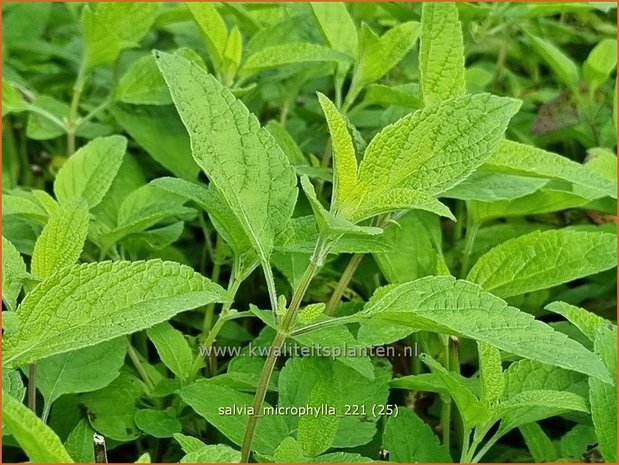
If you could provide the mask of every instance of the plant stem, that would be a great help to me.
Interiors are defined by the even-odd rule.
[[[324,241],[319,237],[313,257],[305,271],[298,286],[293,295],[290,305],[271,345],[267,358],[263,367],[257,387],[252,407],[253,411],[249,417],[242,442],[241,457],[241,462],[244,463],[248,462],[251,451],[251,447],[260,413],[261,413],[268,387],[279,352],[289,333],[303,298],[306,293],[313,278],[322,262],[322,254],[324,251]]]
[[[65,131],[66,127],[65,124],[61,120],[51,113],[44,109],[30,103],[27,107],[30,112],[38,114],[51,122]]]
[[[270,264],[267,262],[263,262],[262,265],[264,275],[267,286],[271,307],[277,323],[278,315],[278,299],[277,292],[272,271]]]
[[[450,436],[451,414],[451,398],[449,394],[444,394],[441,398],[442,406],[441,404],[440,421],[443,444],[445,448],[449,451],[450,447]],[[444,336],[444,346],[443,353],[444,357],[443,364],[446,370],[450,371],[449,341],[449,336]]]
[[[326,307],[324,314],[331,317],[335,312],[344,292],[352,279],[364,255],[359,253],[353,255],[346,268],[341,276],[335,289]]]
[[[36,415],[36,365],[37,364],[33,363],[29,365],[28,384],[27,393],[28,401],[27,399],[28,406]]]
[[[467,212],[467,225],[465,235],[465,242],[462,260],[462,264],[460,272],[460,277],[463,278],[465,277],[469,270],[470,260],[477,233],[480,227],[480,223],[474,220],[470,212]]]
[[[154,384],[150,377],[146,371],[144,366],[141,360],[139,355],[133,346],[129,342],[128,347],[128,353],[136,369],[147,386],[151,392],[154,388]]]
[[[67,138],[67,155],[72,155],[75,151],[75,138],[78,125],[78,110],[80,98],[86,81],[86,67],[82,64],[79,69],[77,78],[74,86],[74,90],[66,126]]]
[[[300,335],[319,329],[324,329],[329,327],[358,322],[363,320],[363,318],[356,315],[350,315],[345,317],[335,318],[319,322],[309,325],[305,326],[296,330],[292,331],[291,336],[296,336]]]

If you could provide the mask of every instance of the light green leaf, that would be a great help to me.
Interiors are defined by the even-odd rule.
[[[503,397],[505,385],[505,381],[501,364],[501,356],[499,350],[492,346],[486,343],[478,341],[477,343],[479,363],[479,369],[481,385],[481,392],[480,399],[485,405],[490,406],[498,402]]]
[[[393,379],[390,384],[392,388],[416,391],[433,392],[441,394],[448,394],[448,389],[440,376],[436,373],[420,373],[422,374],[404,376]],[[457,373],[453,372],[451,376],[456,378],[474,394],[477,395],[479,391],[479,384],[477,378],[467,378]]]
[[[576,459],[573,461],[582,460],[583,455],[590,451],[590,446],[597,444],[598,440],[597,440],[594,427],[589,425],[580,424],[575,426],[560,438],[559,444],[561,456]]]
[[[216,68],[219,70],[223,64],[224,57],[228,36],[228,31],[225,22],[217,10],[214,3],[202,2],[186,2],[186,5],[198,25],[204,36],[208,52]]]
[[[585,61],[582,69],[584,80],[590,85],[592,89],[595,89],[603,83],[617,66],[617,39],[604,39],[595,46]]]
[[[300,444],[293,437],[288,437],[281,442],[275,451],[273,459],[277,463],[301,463],[306,461],[307,459]]]
[[[404,463],[449,463],[453,461],[445,447],[441,445],[439,440],[428,424],[421,419],[414,413],[406,408],[400,407],[399,415],[387,417],[383,437],[383,445],[389,452],[389,461]]]
[[[31,264],[31,269],[34,274],[43,278],[47,278],[60,269],[74,264],[80,257],[88,233],[89,217],[88,206],[85,200],[81,198],[78,198],[66,201],[58,210],[51,215],[35,244]]]
[[[333,190],[331,206],[331,211],[335,214],[340,213],[346,217],[346,212],[352,202],[354,204],[355,188],[357,181],[357,162],[352,138],[348,130],[347,123],[336,107],[327,97],[318,92],[318,99],[326,118],[331,138],[333,158]],[[322,5],[319,2],[312,5]],[[341,6],[345,9],[345,5]]]
[[[24,400],[26,393],[26,388],[23,382],[20,372],[18,370],[14,370],[2,369],[2,383],[4,391],[16,399],[20,402]],[[6,430],[3,434],[7,434]]]
[[[555,179],[564,180],[586,188],[599,191],[599,197],[606,195],[617,199],[617,184],[615,180],[607,179],[590,169],[582,165],[557,154],[552,153],[536,147],[511,141],[504,140],[485,163],[484,168],[493,171]]]
[[[312,2],[310,4],[312,11],[324,38],[333,49],[346,54],[353,58],[357,57],[358,51],[358,40],[356,26],[348,11],[345,3],[332,3]]]
[[[297,317],[298,322],[304,324],[308,324],[314,321],[320,317],[323,313],[327,305],[323,302],[315,303],[308,305],[301,309]]]
[[[2,79],[2,117],[10,113],[16,113],[28,110],[28,105],[19,92],[9,81]]]
[[[511,200],[523,197],[537,191],[545,185],[549,181],[539,178],[528,177],[490,172],[480,169],[474,173],[462,182],[441,195],[445,197],[466,200],[474,200],[492,202],[499,200]]]
[[[70,433],[65,442],[65,447],[70,456],[78,463],[94,463],[95,459],[93,443],[93,435],[95,431],[86,418],[82,418]]]
[[[578,68],[571,58],[552,43],[544,39],[535,36],[525,31],[529,39],[533,49],[546,63],[560,80],[571,89],[575,89],[580,81],[580,77]]]
[[[189,453],[180,460],[180,463],[238,463],[241,459],[241,453],[227,445],[223,444],[210,444],[208,445],[204,445],[201,449]]]
[[[54,355],[89,346],[147,328],[170,318],[180,312],[215,302],[221,302],[227,299],[227,294],[221,287],[180,263],[151,260],[131,262],[103,262],[73,266],[62,269],[44,281],[26,296],[18,308],[19,322],[18,332],[14,336],[4,337],[4,363],[18,366],[29,363]]]
[[[2,399],[2,419],[19,445],[20,445],[32,462],[47,463],[73,463],[72,459],[62,444],[56,433],[37,417],[35,413],[9,394],[3,390]]]
[[[544,307],[545,309],[562,316],[578,328],[589,340],[594,341],[599,328],[605,326],[610,325],[610,322],[599,316],[582,308],[563,302],[552,302]]]
[[[119,170],[123,160],[128,140],[121,136],[109,136],[95,139],[81,148],[69,158],[59,171],[54,182],[54,193],[60,203],[79,197],[86,199],[88,203],[88,207],[92,208],[99,204],[110,188],[113,181]]]
[[[207,445],[199,439],[195,437],[189,436],[179,433],[175,433],[173,436],[175,440],[179,443],[183,451],[187,454],[198,451]]]
[[[533,390],[541,390],[545,389],[558,391],[571,392],[583,396],[587,394],[586,377],[579,373],[572,371],[531,360],[520,360],[511,364],[505,372],[505,397],[509,398],[513,397],[522,392]]]
[[[248,414],[233,410],[247,406],[248,408],[252,405],[253,395],[239,392],[228,387],[219,385],[212,381],[203,379],[181,389],[181,398],[230,440],[237,445],[241,444],[248,419]],[[278,415],[265,415],[258,423],[252,447],[258,453],[271,455],[277,446],[288,434],[288,429],[285,424],[283,417]],[[266,402],[263,408],[270,407]]]
[[[118,338],[89,347],[53,356],[40,361],[37,365],[37,386],[45,400],[46,408],[49,409],[54,401],[64,394],[89,392],[104,388],[119,375],[119,370],[123,366],[127,349],[127,342],[125,338]]]
[[[410,21],[398,25],[390,29],[379,38],[366,24],[362,25],[362,36],[360,46],[359,62],[356,68],[351,85],[351,93],[357,92],[367,84],[378,80],[399,63],[414,45],[419,35],[420,26],[418,22]]]
[[[360,192],[358,193],[359,205],[369,207],[389,191],[396,188],[417,189],[427,195],[436,195],[461,182],[489,157],[499,144],[509,120],[518,109],[519,101],[497,97],[487,94],[479,94],[449,100],[413,113],[382,130],[368,145],[359,173]]]
[[[86,408],[90,422],[94,429],[101,434],[117,441],[133,441],[141,434],[134,422],[134,416],[137,409],[136,404],[139,398],[144,395],[145,386],[139,379],[127,373],[123,372],[106,387],[100,390],[84,394],[79,398],[80,402]]]
[[[340,420],[337,415],[325,414],[316,416],[305,415],[300,418],[297,429],[297,438],[305,454],[311,457],[318,455],[331,447],[335,438]],[[337,379],[331,368],[331,365],[326,365],[313,385],[306,399],[306,405],[319,409],[326,405],[328,408],[341,409],[342,405],[341,388]]]
[[[102,3],[95,5],[85,5],[82,14],[82,26],[85,48],[85,68],[89,69],[114,62],[123,49],[136,47],[141,39],[148,31],[154,22],[160,5],[156,3]]]
[[[617,460],[617,393],[616,389],[617,361],[617,329],[615,325],[613,328],[603,327],[598,330],[594,342],[594,350],[611,373],[613,385],[605,384],[594,378],[589,378],[589,396],[592,418],[600,449],[605,461],[614,464]]]
[[[28,276],[25,263],[19,252],[9,240],[2,236],[2,300],[10,311],[14,310],[17,304],[17,300],[22,288],[23,282]]]
[[[432,196],[421,191],[405,188],[395,188],[374,198],[365,200],[354,213],[351,219],[356,222],[384,213],[392,211],[410,209],[427,211],[442,216],[447,217],[455,221],[455,218],[449,208]]]
[[[140,409],[135,412],[134,421],[137,427],[149,435],[158,438],[168,438],[173,436],[173,435],[181,432],[182,428],[181,422],[167,411],[151,409]]]
[[[487,343],[497,348],[519,356],[588,374],[606,382],[610,380],[606,369],[593,354],[579,344],[528,314],[508,305],[505,301],[481,289],[478,285],[444,276],[434,276],[376,291],[360,315],[407,324],[418,329],[466,337]]]
[[[250,55],[244,63],[240,72],[242,76],[247,76],[269,68],[281,66],[317,62],[350,63],[351,59],[349,56],[338,51],[322,45],[310,43],[293,43],[291,44],[277,45],[264,48]]]
[[[399,85],[391,86],[380,84],[371,84],[367,86],[363,101],[364,105],[378,104],[383,105],[399,105],[417,109],[423,106],[420,97],[418,84],[414,83],[408,83]]]
[[[430,105],[445,100],[463,95],[465,88],[464,54],[462,32],[462,27],[458,17],[458,10],[455,3],[428,3],[423,4],[422,9],[419,60],[421,94],[425,105]]]
[[[114,99],[123,102],[136,105],[166,105],[172,103],[171,97],[163,79],[160,74],[153,56],[149,54],[135,61],[128,69],[119,81],[115,89]]]
[[[224,82],[228,84],[232,82],[240,64],[243,50],[243,39],[240,30],[235,26],[230,32],[228,36],[224,53]]]
[[[186,381],[192,376],[194,359],[191,349],[187,341],[181,332],[177,330],[168,322],[164,322],[148,329],[147,334],[153,343],[162,362],[182,381]]]
[[[491,250],[480,258],[468,274],[467,280],[475,282],[494,294],[504,298],[554,286],[609,269],[616,265],[616,236],[610,233],[563,230],[538,231],[506,241]]]
[[[420,358],[432,371],[440,377],[447,388],[448,392],[455,402],[462,417],[464,428],[469,431],[476,426],[486,421],[489,416],[488,408],[462,383],[458,377],[454,376],[428,354],[420,354]]]
[[[165,168],[178,177],[189,180],[195,179],[200,169],[192,157],[189,139],[179,117],[167,106],[126,106],[117,104],[110,110],[116,120],[127,132],[151,157]],[[165,137],[160,136],[165,133]]]
[[[297,194],[295,171],[289,161],[268,131],[260,126],[255,116],[249,113],[246,107],[218,82],[196,65],[180,57],[159,52],[157,61],[171,92],[173,99],[190,135],[194,159],[199,164],[228,206],[240,222],[265,266],[272,251],[274,238],[286,224],[292,214]]]

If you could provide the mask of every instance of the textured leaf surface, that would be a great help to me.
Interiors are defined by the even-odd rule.
[[[9,240],[2,236],[2,299],[9,310],[15,310],[17,299],[22,288],[23,281],[27,276],[26,265],[19,252]]]
[[[219,13],[214,3],[202,2],[186,2],[187,6],[204,35],[208,51],[215,64],[218,68],[222,66],[228,35],[227,27],[223,19]]]
[[[537,191],[545,185],[548,181],[544,179],[489,172],[478,170],[461,183],[448,190],[443,196],[451,198],[455,198],[463,200],[474,200],[490,202],[500,200],[511,200],[523,197]]]
[[[99,204],[109,189],[122,163],[128,141],[123,136],[110,136],[95,139],[80,149],[70,157],[57,174],[54,184],[54,192],[57,198],[61,203],[70,199],[81,197],[86,199],[90,208]]]
[[[581,186],[599,191],[599,196],[606,195],[617,198],[617,180],[607,179],[590,169],[582,165],[557,154],[532,146],[511,141],[503,140],[499,145],[497,149],[486,162],[484,166],[494,171],[564,180]]]
[[[541,232],[536,232],[515,238],[498,245],[480,258],[469,273],[467,279],[480,285],[490,292],[503,298],[550,287],[612,268],[616,265],[616,236],[608,233],[565,230],[552,230]]]
[[[589,340],[594,341],[596,337],[599,328],[610,324],[611,323],[599,316],[582,308],[563,302],[553,302],[545,306],[545,309],[558,314],[564,317],[579,329]]]
[[[181,380],[185,381],[191,377],[194,359],[191,349],[187,341],[181,332],[172,327],[169,322],[165,322],[147,329],[147,334],[153,343],[162,362]]]
[[[135,412],[134,421],[137,427],[149,435],[158,438],[167,438],[179,433],[182,429],[182,426],[179,420],[166,411],[153,409],[140,409]]]
[[[464,54],[461,24],[458,18],[458,11],[454,3],[424,3],[422,9],[422,15],[419,58],[420,64],[420,85],[424,103],[428,105],[463,95],[465,83],[464,76]]]
[[[244,228],[262,261],[266,262],[272,250],[274,238],[291,216],[297,196],[296,179],[294,169],[269,132],[260,126],[255,116],[249,113],[246,107],[218,82],[199,67],[181,57],[160,53],[157,61],[169,87],[178,111],[190,135],[194,159],[202,168]]]
[[[94,430],[87,419],[82,418],[70,433],[65,442],[65,447],[70,456],[78,463],[93,463],[95,460],[93,444],[93,436]]]
[[[307,43],[294,43],[290,44],[278,45],[265,48],[249,56],[243,65],[241,72],[244,75],[250,75],[268,68],[285,65],[309,63],[314,62],[323,62],[346,63],[350,62],[351,58],[347,55],[332,49],[323,45]]]
[[[180,460],[180,463],[236,463],[240,461],[241,457],[240,452],[224,444],[208,444],[210,445],[205,445],[201,448],[186,455]]]
[[[127,342],[125,338],[119,338],[88,347],[47,358],[37,363],[37,386],[48,405],[64,394],[88,392],[104,388],[118,376],[120,369],[124,363],[127,347]]]
[[[553,71],[560,80],[566,85],[571,88],[576,88],[580,78],[577,65],[572,61],[573,60],[551,42],[527,33],[533,49],[546,63]]]
[[[249,417],[245,414],[232,412],[231,415],[221,414],[219,409],[250,407],[253,400],[253,395],[239,392],[227,387],[218,385],[208,380],[200,380],[182,389],[181,396],[183,400],[234,443],[240,445],[242,441],[244,431]],[[254,451],[263,454],[272,454],[277,446],[289,433],[282,416],[274,415],[265,415],[258,423],[252,447]],[[265,408],[269,406],[265,402]]]
[[[73,463],[72,459],[67,452],[56,433],[50,428],[29,409],[19,401],[3,391],[2,400],[2,419],[15,439],[25,452],[32,462],[47,463]]]
[[[413,113],[382,130],[369,144],[360,167],[359,180],[365,190],[360,193],[360,203],[370,203],[392,188],[408,188],[421,191],[425,194],[438,194],[459,183],[488,158],[497,147],[509,120],[518,109],[519,103],[512,99],[496,97],[486,93],[449,100]]]
[[[594,378],[589,378],[589,397],[593,422],[600,449],[606,462],[615,463],[617,459],[617,393],[616,389],[617,369],[617,331],[616,326],[611,329],[607,327],[599,328],[594,341],[594,350],[611,373],[613,385],[605,384]]]
[[[597,87],[604,82],[616,67],[617,63],[617,39],[604,39],[597,44],[590,53],[583,65],[583,77],[593,88]]]
[[[610,378],[606,369],[594,355],[579,344],[528,314],[508,305],[505,301],[483,290],[475,284],[446,277],[433,276],[396,286],[379,289],[365,306],[362,314],[369,317],[405,323],[419,329],[457,335],[488,343],[499,349],[524,357],[588,374],[608,382]]]
[[[19,327],[17,334],[5,339],[4,362],[19,365],[30,363],[54,355],[92,345],[153,326],[170,318],[180,312],[211,303],[224,301],[228,296],[223,289],[186,266],[173,262],[153,260],[132,262],[104,262],[72,266],[63,269],[44,281],[23,300],[18,309]]]
[[[489,344],[482,342],[477,342],[481,388],[481,393],[480,398],[483,403],[487,405],[491,405],[499,401],[503,396],[505,386],[505,382],[501,364],[501,356],[499,350]]]
[[[78,260],[82,252],[88,231],[89,219],[88,205],[85,200],[79,198],[68,201],[59,207],[57,211],[52,214],[35,244],[32,257],[31,268],[33,273],[43,278],[47,278],[61,268],[72,265]]]
[[[414,413],[407,409],[401,407],[398,416],[388,416],[383,435],[383,445],[390,453],[389,460],[393,462],[406,463],[451,463],[452,459],[447,451],[440,443],[438,438],[427,424]],[[411,437],[416,439],[411,441]]]
[[[345,3],[335,2],[331,3],[314,2],[310,3],[313,12],[323,36],[331,47],[335,50],[339,51],[353,57],[357,55],[358,40],[356,26],[348,11]]]

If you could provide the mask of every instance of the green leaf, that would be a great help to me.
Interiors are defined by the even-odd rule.
[[[613,381],[613,385],[605,384],[594,378],[589,378],[589,398],[593,423],[601,452],[606,462],[615,463],[617,459],[617,396],[616,385],[617,363],[617,330],[615,325],[613,328],[603,327],[599,329],[594,340],[594,351],[610,371]]]
[[[18,366],[36,361],[54,355],[89,346],[147,328],[170,318],[180,312],[215,302],[221,302],[227,299],[227,294],[221,287],[180,263],[152,260],[131,262],[104,262],[72,266],[62,269],[44,281],[26,296],[18,308],[19,328],[16,335],[4,338],[4,363]]]
[[[590,447],[598,443],[598,439],[596,437],[595,430],[592,426],[580,424],[574,427],[561,438],[559,444],[562,457],[567,457],[574,458],[574,461],[582,460],[582,456],[590,450]]]
[[[37,364],[37,386],[45,400],[46,408],[49,409],[54,401],[64,394],[89,392],[104,388],[114,380],[119,374],[119,370],[123,366],[127,349],[127,342],[125,338],[118,338],[89,347],[57,355],[44,359]]]
[[[49,277],[60,269],[74,264],[80,257],[86,240],[90,218],[86,201],[80,197],[65,202],[50,217],[35,244],[31,264],[31,269],[34,274],[43,278]]]
[[[545,389],[550,390],[570,392],[581,395],[586,395],[587,390],[586,383],[586,377],[579,373],[572,371],[531,360],[520,360],[511,364],[505,372],[505,397],[509,398],[513,397],[522,392],[533,390],[541,390]]]
[[[501,200],[511,200],[521,198],[537,191],[549,182],[543,179],[490,172],[480,169],[459,184],[450,189],[441,195],[446,197],[464,200],[474,200],[490,202]]]
[[[292,214],[297,195],[295,170],[269,132],[260,126],[256,117],[249,112],[246,107],[218,82],[196,65],[180,57],[159,52],[157,60],[179,112],[190,134],[193,156],[241,224],[265,267],[271,253],[275,236],[281,231]]]
[[[65,442],[65,447],[70,456],[78,463],[94,463],[95,459],[93,443],[93,435],[95,431],[86,418],[82,418],[70,433]]]
[[[7,369],[2,369],[2,382],[3,388],[5,392],[16,399],[20,402],[24,400],[26,393],[26,388],[24,385],[20,372],[16,370],[11,371]],[[3,319],[5,317],[3,314]]]
[[[607,233],[564,230],[538,231],[506,241],[491,250],[480,258],[468,274],[467,279],[480,285],[486,290],[504,298],[551,287],[612,268],[616,265],[616,235]]]
[[[345,3],[332,3],[312,2],[310,4],[312,11],[324,38],[333,49],[346,54],[353,58],[357,57],[358,51],[358,43],[357,30],[355,24],[348,11]]]
[[[210,444],[208,445],[204,445],[201,449],[189,453],[180,460],[180,463],[238,463],[241,459],[241,453],[227,445],[223,444]]]
[[[479,357],[479,369],[481,385],[481,392],[480,399],[485,405],[490,406],[500,401],[504,394],[505,382],[504,376],[502,371],[501,358],[499,350],[492,346],[486,343],[477,341],[477,345]]]
[[[401,406],[398,415],[387,417],[383,434],[383,445],[389,452],[389,460],[393,462],[408,463],[449,463],[453,461],[448,452],[440,443],[438,438],[427,423],[420,419],[416,414]],[[411,441],[411,437],[416,439]]]
[[[28,276],[25,263],[19,252],[9,240],[2,236],[2,300],[10,311],[15,310],[17,304],[17,300],[22,288],[23,282]]]
[[[175,440],[179,443],[183,451],[187,454],[198,451],[207,445],[204,442],[197,438],[179,433],[175,433],[173,436]]]
[[[140,146],[156,161],[176,176],[189,180],[195,179],[200,169],[192,157],[189,139],[179,117],[169,106],[130,106],[117,104],[112,107],[111,112],[115,119]],[[165,138],[160,136],[166,134]]]
[[[383,291],[379,289],[366,305],[360,315],[407,324],[418,329],[466,337],[487,343],[512,354],[591,375],[606,382],[610,380],[606,369],[593,354],[580,345],[528,314],[508,305],[505,301],[481,289],[478,285],[444,276],[432,276],[389,288]]]
[[[300,444],[293,437],[287,437],[278,446],[274,453],[274,461],[277,463],[301,463],[306,461],[306,457]]]
[[[10,113],[16,113],[28,110],[27,103],[19,92],[9,81],[2,79],[2,117]]]
[[[358,204],[360,209],[371,208],[375,202],[394,189],[412,189],[423,192],[423,195],[436,195],[461,182],[489,157],[499,144],[509,120],[520,105],[516,100],[497,97],[485,93],[449,100],[413,113],[382,130],[369,144],[359,170]]]
[[[248,419],[248,412],[242,413],[233,409],[242,409],[244,405],[249,408],[252,404],[253,395],[239,392],[225,386],[218,385],[210,380],[203,379],[183,388],[181,392],[181,398],[230,440],[237,445],[241,444]],[[272,455],[277,446],[289,433],[282,416],[274,415],[264,415],[258,423],[252,449],[258,453]],[[268,408],[269,404],[265,403],[263,408]]]
[[[120,79],[115,89],[114,99],[126,103],[138,105],[166,105],[172,103],[171,97],[163,79],[158,71],[158,68],[153,56],[149,54],[142,57],[134,62]]]
[[[558,314],[564,317],[579,329],[587,338],[593,342],[600,327],[610,325],[610,322],[599,316],[582,308],[563,302],[552,302],[544,307],[545,309]]]
[[[143,36],[148,32],[155,20],[159,5],[155,3],[102,3],[95,6],[89,5],[85,6],[82,13],[82,27],[85,50],[85,58],[84,67],[88,70],[98,66],[113,63],[124,49],[136,47]]]
[[[532,422],[518,427],[530,452],[536,463],[545,462],[554,462],[558,458],[557,449],[551,440],[536,422]]]
[[[575,89],[580,81],[579,69],[572,59],[551,42],[535,36],[525,31],[529,39],[533,49],[545,62],[560,80],[571,89]]]
[[[140,409],[135,412],[134,421],[137,427],[149,435],[158,438],[168,438],[173,436],[173,435],[181,432],[182,428],[181,422],[167,411],[151,409]]]
[[[186,5],[198,25],[204,36],[208,52],[216,68],[220,70],[223,64],[225,51],[228,38],[228,31],[225,22],[217,10],[215,4],[203,2],[198,3],[194,2],[186,2]]]
[[[410,21],[398,25],[390,29],[379,38],[366,24],[362,25],[362,36],[360,46],[359,60],[354,74],[350,93],[358,92],[364,86],[381,78],[400,62],[414,45],[419,35],[420,24],[418,22]]]
[[[194,359],[191,348],[182,333],[174,328],[167,322],[165,322],[147,329],[147,334],[153,343],[161,360],[182,382],[186,382],[193,374],[193,367]]]
[[[335,438],[340,420],[337,415],[326,414],[315,416],[305,415],[300,418],[297,429],[297,438],[305,454],[311,457],[318,455],[331,447]],[[325,370],[321,371],[320,375],[313,385],[306,399],[306,405],[319,409],[325,406],[336,409],[341,408],[342,399],[341,396],[341,388],[335,375],[332,371],[331,366],[327,365]]]
[[[440,377],[447,388],[448,392],[455,402],[461,415],[465,430],[471,430],[476,426],[488,420],[489,416],[488,408],[462,383],[460,379],[448,371],[428,354],[420,354],[419,357],[432,371]]]
[[[355,189],[357,182],[357,162],[352,138],[348,130],[347,124],[344,118],[333,103],[323,94],[318,93],[318,99],[326,118],[331,138],[333,158],[333,190],[331,206],[331,211],[337,215],[341,210],[343,216],[346,216],[346,212],[350,205],[354,203]],[[311,5],[323,5],[318,2]],[[341,6],[345,9],[345,5]]]
[[[134,416],[137,410],[136,404],[139,398],[144,395],[145,386],[139,379],[127,373],[123,372],[106,387],[100,390],[84,394],[79,398],[80,404],[84,406],[91,424],[96,431],[109,438],[119,441],[133,441],[141,434],[134,422]]]
[[[438,374],[434,373],[420,373],[422,374],[404,376],[393,379],[390,384],[392,388],[416,391],[433,392],[441,394],[448,394],[448,388]],[[457,373],[453,372],[449,375],[458,379],[462,385],[466,386],[476,396],[479,391],[478,378],[467,378]]]
[[[617,199],[617,184],[615,180],[605,178],[594,171],[582,165],[557,154],[552,153],[536,147],[511,141],[504,140],[485,163],[484,168],[498,172],[541,177],[567,181],[579,186],[599,191],[599,196],[606,195]]]
[[[322,62],[345,63],[349,63],[351,59],[348,55],[332,49],[323,45],[308,43],[291,43],[293,44],[276,45],[264,48],[250,55],[244,63],[240,72],[242,76],[249,76],[253,74],[269,68],[287,65]]]
[[[71,156],[59,171],[54,182],[54,193],[60,203],[79,197],[86,199],[89,208],[93,208],[100,203],[109,189],[122,164],[128,140],[121,136],[111,136],[94,139]]]
[[[604,39],[595,46],[585,61],[582,69],[584,80],[590,85],[592,89],[596,89],[603,83],[617,66],[617,39]]]
[[[2,420],[18,443],[32,462],[47,463],[73,463],[72,459],[62,444],[56,433],[37,417],[35,413],[3,390],[2,401]]]
[[[458,17],[458,10],[455,3],[424,3],[422,7],[420,46],[419,57],[420,87],[424,104],[429,105],[463,95],[465,88],[464,50],[463,46],[462,27]]]

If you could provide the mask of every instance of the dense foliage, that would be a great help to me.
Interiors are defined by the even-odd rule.
[[[616,83],[616,10],[614,4],[406,3],[185,3],[3,3],[2,160],[3,462],[91,462],[115,462],[413,462],[616,461]]]

